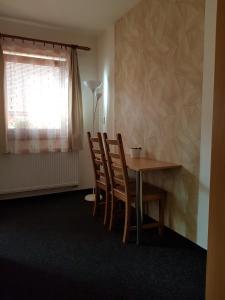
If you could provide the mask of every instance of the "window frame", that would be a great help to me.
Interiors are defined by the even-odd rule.
[[[69,139],[68,135],[63,136],[61,130],[52,128],[53,129],[48,129],[24,128],[26,127],[17,129],[8,127],[8,121],[7,123],[7,134],[10,141],[18,140],[22,141],[39,140],[43,141],[48,140],[54,141],[62,138]],[[18,63],[29,64],[33,65],[35,61],[35,65],[48,66],[59,68],[68,63],[66,57],[64,58],[59,57],[55,56],[40,55],[30,54],[30,55],[23,52],[3,50],[4,62],[13,62]],[[7,113],[14,112],[9,110],[8,110]],[[19,132],[19,134],[15,132]]]

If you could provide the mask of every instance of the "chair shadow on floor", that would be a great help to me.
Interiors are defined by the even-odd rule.
[[[200,251],[199,247],[191,241],[188,240],[177,233],[173,231],[167,227],[165,227],[165,231],[163,236],[159,236],[157,228],[153,228],[149,230],[142,230],[142,240],[141,247],[149,246],[152,247],[157,247],[183,249],[190,248],[197,251]],[[121,217],[116,218],[114,229],[110,232],[106,233],[110,235],[114,235],[117,240],[123,229],[123,218],[124,212],[123,206],[121,206],[120,210]],[[127,245],[136,245],[136,231],[134,230],[130,232],[129,239]],[[132,225],[136,225],[136,212],[134,208],[132,208],[131,215],[131,221]],[[101,208],[95,218],[97,223],[101,223],[102,216],[104,212]],[[156,222],[146,214],[144,216],[143,222],[147,224]],[[204,255],[206,251],[202,250],[202,254]]]

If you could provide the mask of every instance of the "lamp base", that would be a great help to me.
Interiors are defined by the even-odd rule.
[[[94,202],[95,200],[95,194],[89,194],[87,195],[86,195],[84,199],[89,202]],[[100,200],[104,199],[103,198],[103,197],[100,193]]]
[[[95,200],[95,194],[90,194],[86,195],[84,199],[87,201],[92,202],[96,201]]]

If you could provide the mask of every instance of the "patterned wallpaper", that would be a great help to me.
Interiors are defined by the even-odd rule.
[[[180,163],[184,167],[179,171],[167,171],[146,175],[145,179],[165,188],[169,191],[169,195],[166,207],[166,221],[168,226],[190,239],[196,241],[199,173],[200,138],[202,89],[204,12],[205,0],[143,0],[115,24],[115,131],[122,133],[126,150],[133,146],[139,145],[143,147],[143,155],[165,161]],[[156,206],[148,208],[153,217],[156,213]]]

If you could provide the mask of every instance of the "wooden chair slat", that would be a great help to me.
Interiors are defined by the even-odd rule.
[[[117,159],[120,159],[120,155],[116,153],[109,153],[110,157]]]
[[[97,165],[103,165],[103,164],[102,160],[98,159],[94,159],[94,160]]]
[[[96,154],[101,154],[101,151],[98,149],[93,149],[93,152]]]
[[[115,183],[116,183],[124,187],[125,187],[125,181],[117,177],[114,177],[113,179]]]
[[[118,141],[116,140],[111,140],[107,139],[106,142],[108,145],[118,145]]]
[[[105,173],[100,171],[101,170],[97,170],[97,174],[102,177],[105,177]]]
[[[94,154],[94,159],[98,160],[102,160],[101,155],[102,154]]]
[[[99,139],[94,137],[92,137],[90,138],[91,142],[93,142],[98,143],[99,141]]]
[[[111,167],[114,171],[122,172],[123,170],[123,168],[119,165],[112,164]]]

